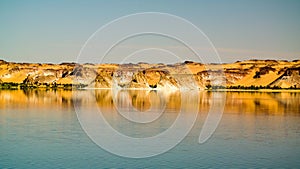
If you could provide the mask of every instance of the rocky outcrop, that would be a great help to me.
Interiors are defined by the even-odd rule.
[[[51,64],[25,63],[16,63],[0,60],[0,83],[2,87],[11,84],[22,86],[41,87],[66,87],[71,88],[75,86],[95,88],[131,88],[168,89],[204,89],[219,86],[229,88],[251,87],[270,88],[274,87],[281,88],[300,88],[300,60],[291,61],[263,60],[256,60],[240,61],[228,64],[210,64],[206,65],[189,61],[172,65],[139,63],[137,64],[83,64],[81,65],[73,63]]]

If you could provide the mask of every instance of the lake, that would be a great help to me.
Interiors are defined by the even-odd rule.
[[[269,92],[249,91],[213,92],[206,91],[196,92],[166,92],[143,90],[117,91],[107,90],[59,90],[53,91],[41,90],[0,90],[0,168],[221,168],[300,168],[300,92]],[[100,113],[113,130],[132,138],[151,138],[161,133],[166,132],[172,127],[176,129],[174,134],[161,140],[154,140],[153,144],[149,143],[150,147],[141,147],[123,144],[122,140],[113,139],[107,129],[94,118]],[[208,116],[214,117],[212,121],[216,128],[209,139],[202,144],[199,144],[199,135],[204,129]],[[177,145],[162,153],[157,153],[156,149],[160,148],[171,142]],[[185,137],[177,143],[175,139],[180,132],[187,132]],[[127,156],[143,155],[148,153],[151,157],[145,158],[130,158]],[[97,130],[93,131],[88,125],[96,127],[103,127],[103,131]],[[175,124],[183,112],[184,115],[177,128]],[[101,147],[100,143],[111,145]],[[124,155],[117,155],[113,152],[120,152]],[[152,149],[157,155],[150,154]],[[95,138],[90,134],[96,134]]]

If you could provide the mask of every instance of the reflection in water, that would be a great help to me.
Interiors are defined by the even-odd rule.
[[[166,109],[177,111],[181,109],[181,93],[177,91],[169,92],[164,92],[144,90],[138,90],[120,91],[117,94],[112,92],[112,90],[97,90],[93,91],[87,90],[79,90],[75,91],[67,90],[59,90],[55,91],[45,90],[0,90],[0,109],[11,108],[49,107],[58,106],[66,108],[73,108],[73,102],[72,100],[73,92],[79,93],[83,97],[76,101],[82,104],[89,104],[88,100],[93,97],[97,99],[97,103],[100,108],[111,109],[115,108],[114,104],[118,104],[118,108],[123,105],[124,108],[130,104],[138,111],[146,113],[153,106],[157,108],[166,106]],[[274,114],[281,115],[300,112],[300,92],[226,92],[226,100],[224,113],[259,114]],[[208,112],[211,104],[214,92],[200,91],[199,94],[199,112]],[[117,100],[123,97],[127,97],[120,100],[127,101],[122,103]]]
[[[81,125],[88,135],[95,143],[111,153],[125,157],[140,158],[154,156],[166,152],[178,144],[188,134],[197,118],[198,110],[198,94],[192,91],[187,91],[180,93],[180,110],[172,109],[168,108],[168,95],[159,91],[145,91],[117,90],[112,92],[112,97],[115,107],[107,109],[102,107],[94,108],[98,106],[98,100],[90,101],[90,105],[85,105],[75,102],[76,112]],[[74,97],[78,100],[89,98],[88,93],[83,96],[79,93],[74,92]],[[132,151],[132,147],[135,147],[135,151]],[[93,93],[94,89],[89,91]],[[144,111],[139,111],[138,109],[142,109]],[[173,121],[169,120],[176,119]]]
[[[162,95],[157,93],[157,91],[141,90],[118,90],[120,91],[115,91],[113,95],[114,105],[117,110],[122,116],[131,121],[139,123],[148,123],[152,122],[161,116],[165,107],[165,99]]]
[[[295,114],[300,114],[300,93],[298,92],[241,92],[227,92],[226,104],[225,108],[225,112],[237,113],[264,114],[276,115]]]
[[[300,92],[226,92],[226,102],[223,116],[218,128],[211,139],[204,144],[199,145],[197,141],[199,134],[211,105],[214,92],[199,91],[199,113],[195,126],[183,142],[169,152],[153,158],[135,160],[117,157],[106,152],[94,145],[80,128],[73,105],[74,101],[86,106],[91,105],[91,100],[96,99],[98,107],[102,110],[103,114],[112,127],[126,135],[139,138],[152,136],[162,132],[171,126],[177,117],[181,106],[181,93],[177,92],[163,93],[156,91],[124,91],[116,94],[110,90],[100,90],[92,91],[88,90],[76,91],[80,97],[73,101],[73,92],[65,90],[50,91],[42,90],[0,90],[0,168],[83,168],[87,166],[98,168],[163,168],[167,167],[182,168],[218,168],[222,167],[253,168],[299,168],[300,144],[300,137],[299,133],[300,127]],[[135,110],[140,111],[141,117],[151,111],[151,107],[157,107],[164,106],[168,113],[164,113],[156,120],[148,124],[141,124],[129,125],[127,120],[116,111],[115,101],[122,95],[128,100],[123,105],[131,104]]]
[[[174,122],[183,106],[185,107],[185,112],[189,112],[189,108],[193,109],[196,103],[194,101],[188,102],[188,101],[181,105],[182,94],[187,98],[190,93],[181,93],[178,91],[168,92],[145,90],[123,90],[116,92],[109,90],[79,90],[75,91],[67,90],[58,90],[54,91],[44,90],[0,90],[0,109],[22,109],[26,110],[37,109],[65,109],[74,110],[74,92],[76,95],[76,103],[84,106],[91,107],[95,105],[93,103],[96,99],[96,104],[112,127],[118,131],[132,137],[148,137],[156,135],[168,129]],[[226,92],[226,99],[224,111],[225,114],[275,115],[300,114],[300,92],[279,92],[275,93],[269,92]],[[200,91],[198,99],[199,107],[199,113],[204,114],[208,113],[212,107],[213,100],[213,96],[219,94],[216,92]],[[254,125],[254,120],[249,125]],[[132,121],[137,123],[131,123]]]
[[[93,93],[95,94],[96,102],[102,113],[105,118],[113,128],[128,136],[140,138],[143,137],[148,137],[156,135],[162,132],[166,129],[170,127],[176,118],[178,113],[175,108],[174,104],[166,103],[166,97],[161,93],[157,91],[143,90],[120,90],[116,92],[109,90],[97,90],[89,92],[91,98]],[[163,113],[163,109],[172,110],[174,111],[166,111],[169,113]],[[177,103],[181,104],[180,103],[180,94]],[[86,93],[83,97],[87,97]],[[181,107],[178,104],[177,107]],[[130,123],[135,122],[137,123]]]
[[[64,90],[53,91],[47,90],[0,90],[0,109],[11,108],[18,109],[31,108],[43,108],[58,107],[71,108],[73,104],[72,103],[72,91]]]

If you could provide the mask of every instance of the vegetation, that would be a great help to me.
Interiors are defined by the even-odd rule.
[[[20,83],[6,82],[2,82],[4,83],[0,83],[0,89],[31,89],[38,88],[55,89],[59,88],[66,89],[81,89],[88,86],[89,85],[83,84],[60,84],[52,83],[54,84],[44,83],[33,83],[35,84],[29,83]]]
[[[8,82],[3,82],[5,83],[0,83],[0,89],[18,89],[19,88],[19,84],[18,83]]]
[[[282,89],[281,87],[277,86],[268,86],[270,85],[266,86],[260,86],[262,85],[258,86],[253,86],[255,85],[247,86],[243,86],[237,85],[239,86],[231,86],[226,89],[246,89],[250,90],[248,89],[252,90],[265,89]]]
[[[276,90],[277,89],[284,89],[280,87],[275,85],[276,86],[261,86],[263,85],[257,86],[252,85],[250,86],[240,86],[242,85],[234,86],[213,86],[209,84],[207,86],[206,84],[206,89],[210,90],[223,89],[238,89],[251,90],[268,89],[272,89]],[[297,85],[295,85],[288,88],[283,88],[286,89],[300,89],[295,86]]]

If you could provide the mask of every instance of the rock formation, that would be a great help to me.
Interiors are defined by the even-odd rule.
[[[51,64],[25,63],[16,63],[0,60],[0,88],[21,87],[71,88],[78,87],[103,88],[138,88],[161,89],[180,89],[184,88],[191,89],[204,89],[217,87],[234,89],[245,88],[300,88],[300,60],[289,61],[267,60],[255,60],[239,61],[234,63],[218,64],[204,64],[188,61],[171,65],[138,63],[136,64],[125,64],[121,65],[115,64],[79,64],[73,63]]]

